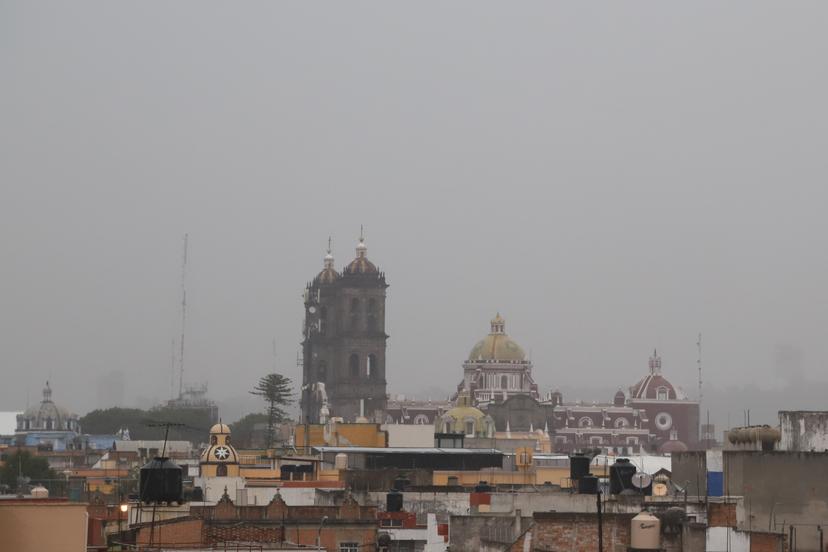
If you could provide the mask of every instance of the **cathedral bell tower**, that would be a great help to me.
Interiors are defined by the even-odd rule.
[[[326,416],[339,417],[350,423],[364,418],[381,422],[386,405],[386,388],[385,355],[386,351],[385,314],[386,283],[385,276],[368,258],[364,237],[360,236],[355,258],[340,273],[335,270],[333,257],[329,246],[322,271],[307,286],[304,297],[305,315],[303,342],[303,375],[301,399],[302,423],[324,423]]]

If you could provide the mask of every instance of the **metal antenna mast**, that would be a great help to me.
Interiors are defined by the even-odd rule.
[[[273,374],[277,373],[277,356],[276,343],[276,339],[274,338],[272,342],[273,367]]]
[[[183,244],[182,272],[181,287],[181,295],[182,299],[181,306],[181,331],[180,340],[179,363],[179,398],[181,398],[183,393],[184,356],[185,350],[186,307],[186,276],[187,260],[188,236],[185,232]]]
[[[698,401],[701,406],[703,396],[702,385],[702,335],[700,332],[698,335],[697,347],[698,353],[697,361],[698,373]]]
[[[176,368],[176,343],[174,337],[171,341],[171,361],[170,384],[170,400],[174,400],[174,384]]]

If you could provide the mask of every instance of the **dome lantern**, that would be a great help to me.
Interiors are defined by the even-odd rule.
[[[481,361],[490,362],[526,362],[526,355],[522,348],[509,336],[505,332],[505,319],[498,313],[491,321],[491,332],[476,344],[471,351],[468,358],[468,362],[477,362]]]
[[[491,334],[505,334],[505,320],[501,316],[498,311],[495,318],[491,320]]]
[[[333,284],[341,275],[334,269],[334,258],[332,254],[331,243],[331,239],[329,236],[328,241],[328,247],[323,263],[323,269],[317,276],[315,280],[316,283],[325,284]]]
[[[380,274],[377,268],[367,257],[367,247],[365,244],[364,232],[361,226],[360,236],[358,244],[356,248],[356,258],[348,264],[344,269],[342,274],[349,275],[360,275],[365,274],[376,275]]]
[[[651,374],[655,375],[661,373],[661,359],[658,355],[656,350],[654,348],[653,356],[649,360],[649,366]]]

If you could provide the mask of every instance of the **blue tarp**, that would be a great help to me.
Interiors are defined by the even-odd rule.
[[[723,496],[723,472],[707,472],[707,492],[708,496]]]

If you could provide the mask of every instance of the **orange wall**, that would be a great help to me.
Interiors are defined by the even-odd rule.
[[[355,423],[351,424],[337,423],[333,425],[327,440],[325,438],[325,425],[309,425],[310,446],[338,446],[387,447],[388,437],[387,432],[380,429],[380,424],[368,423]],[[300,449],[305,447],[305,425],[297,425],[295,430],[296,448]]]

